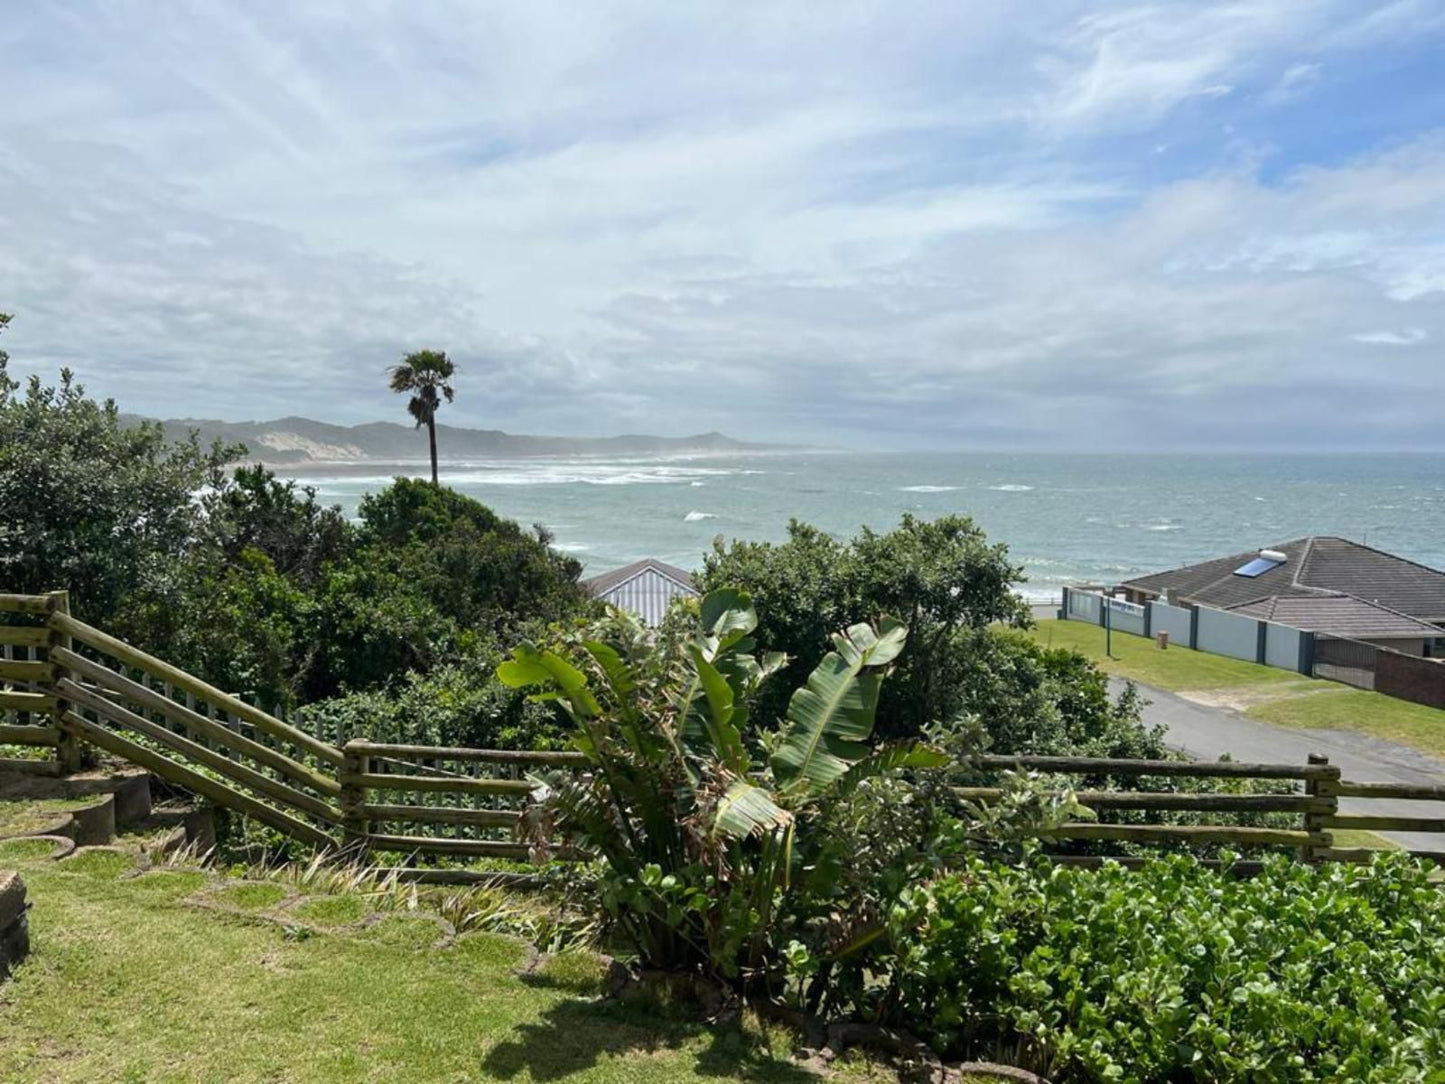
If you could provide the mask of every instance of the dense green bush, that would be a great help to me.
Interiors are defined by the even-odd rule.
[[[339,745],[354,737],[392,743],[512,749],[558,749],[567,746],[568,737],[553,711],[492,679],[493,666],[490,656],[482,651],[460,663],[445,664],[428,673],[411,672],[397,688],[348,693],[306,704],[292,721],[326,741]]]
[[[1278,857],[1252,880],[1208,869],[1183,855],[1159,859],[1134,872],[1113,865],[1096,871],[1051,866],[1045,860],[1019,869],[972,860],[960,871],[905,891],[891,917],[897,955],[889,981],[876,999],[879,1011],[952,1054],[1002,1053],[1060,1081],[1312,1082],[1317,1081],[1445,1081],[1445,895],[1417,863],[1387,854],[1365,868],[1339,864],[1312,867]]]
[[[538,720],[515,707],[516,696],[491,685],[497,644],[588,611],[577,562],[474,500],[435,485],[404,479],[364,500],[357,525],[319,502],[314,491],[282,480],[260,465],[235,467],[245,448],[167,442],[159,424],[123,422],[114,402],[96,402],[65,370],[57,387],[12,379],[0,354],[0,590],[33,593],[68,587],[76,616],[272,711],[347,693],[403,690],[393,703],[378,695],[373,729],[399,730],[404,715],[438,715],[450,729],[519,740]],[[412,677],[444,667],[456,668],[434,687]],[[469,712],[450,706],[459,696],[495,706]]]
[[[218,483],[239,449],[216,447],[204,452],[195,441],[168,445],[159,425],[122,426],[115,402],[90,399],[66,369],[56,387],[45,386],[33,376],[22,389],[0,358],[0,591],[40,593],[62,588],[70,590],[73,610],[94,621],[109,622],[124,610],[124,600],[139,590],[155,590],[174,574],[177,562],[183,560],[202,523],[204,513],[193,495],[208,483]]]
[[[892,614],[910,628],[910,642],[879,705],[878,726],[884,736],[918,736],[924,726],[946,715],[964,663],[955,650],[954,637],[964,630],[981,630],[994,623],[1025,624],[1029,619],[1026,605],[1010,589],[1023,578],[1023,569],[1008,562],[1006,546],[988,544],[982,530],[966,517],[948,516],[929,522],[905,514],[897,530],[881,534],[866,529],[845,545],[816,528],[793,520],[786,543],[717,542],[699,577],[703,591],[730,586],[750,593],[762,618],[756,636],[760,649],[784,652],[791,660],[781,683],[761,694],[758,709],[769,721],[780,718],[787,702],[785,693],[804,678],[811,664],[827,650],[830,636],[840,628]]]
[[[756,709],[765,719],[776,720],[787,705],[783,693],[825,649],[836,628],[894,613],[910,627],[909,643],[879,704],[878,731],[888,736],[918,736],[935,721],[971,718],[980,723],[992,752],[1161,757],[1168,755],[1159,732],[1140,725],[1140,701],[1132,691],[1111,699],[1105,675],[1077,652],[1045,649],[1012,627],[1028,624],[1028,609],[1012,591],[1023,570],[1009,562],[1005,546],[988,544],[983,532],[968,518],[950,516],[928,523],[906,515],[897,529],[882,534],[866,529],[846,544],[811,526],[793,521],[787,541],[778,545],[737,541],[715,546],[700,577],[705,589],[733,586],[751,594],[761,616],[756,638],[761,649],[785,652],[791,660],[783,682],[762,692]]]

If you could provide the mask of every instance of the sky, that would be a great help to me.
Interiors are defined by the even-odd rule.
[[[0,308],[16,317],[2,340],[17,373],[72,367],[91,390],[148,415],[261,419],[296,413],[341,423],[407,418],[383,371],[409,349],[445,349],[460,367],[448,423],[561,434],[724,432],[746,438],[884,448],[1384,450],[1445,448],[1445,0],[1276,0],[1157,2],[624,3],[337,0],[328,3],[3,1],[0,22]]]

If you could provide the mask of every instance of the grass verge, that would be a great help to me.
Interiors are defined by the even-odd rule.
[[[1249,717],[1285,727],[1345,730],[1400,744],[1445,760],[1445,711],[1392,698],[1370,691],[1331,686],[1328,690],[1301,697],[1274,700],[1256,705],[1246,712]]]
[[[1039,642],[1047,646],[1071,648],[1087,656],[1108,673],[1172,691],[1234,687],[1299,684],[1300,675],[1247,662],[1177,647],[1160,651],[1154,640],[1115,631],[1112,637],[1112,657],[1105,655],[1106,635],[1104,629],[1083,622],[1049,619],[1039,621],[1032,633]]]
[[[1110,674],[1178,693],[1234,691],[1238,696],[1214,698],[1226,703],[1233,699],[1246,716],[1283,727],[1353,731],[1445,760],[1445,711],[1276,669],[1183,648],[1160,650],[1153,641],[1117,631],[1112,638],[1113,658],[1105,657],[1104,629],[1074,621],[1043,620],[1032,632],[1040,644],[1077,649]]]

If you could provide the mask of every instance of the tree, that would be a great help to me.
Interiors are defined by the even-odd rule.
[[[198,528],[204,513],[194,495],[204,487],[224,484],[225,467],[242,453],[240,447],[201,449],[193,435],[188,442],[168,444],[159,423],[122,426],[115,403],[91,400],[68,369],[61,372],[58,386],[44,386],[36,375],[22,387],[0,359],[0,590],[25,593],[69,588],[74,608],[89,621],[127,633],[125,599],[141,589],[163,590],[162,584],[172,579]]]
[[[419,429],[423,424],[428,428],[432,483],[438,485],[438,475],[435,416],[442,396],[449,403],[454,400],[454,390],[450,382],[455,372],[454,364],[443,351],[424,350],[410,353],[398,364],[389,369],[391,391],[398,393],[412,393],[407,408]]]
[[[758,708],[767,719],[779,719],[786,705],[779,691],[804,679],[806,664],[826,650],[833,629],[893,614],[910,627],[909,641],[879,706],[878,729],[883,736],[918,736],[929,723],[950,716],[950,697],[961,680],[962,659],[955,649],[955,636],[996,623],[1021,626],[1029,621],[1028,608],[1012,591],[1012,584],[1023,579],[1023,570],[1009,561],[1006,546],[989,545],[983,531],[966,517],[947,516],[928,523],[906,514],[896,530],[880,534],[866,528],[848,543],[839,543],[815,527],[793,520],[785,543],[719,542],[707,558],[700,578],[703,591],[730,585],[749,592],[761,615],[757,637],[760,648],[785,652],[792,661],[783,681],[761,692]]]

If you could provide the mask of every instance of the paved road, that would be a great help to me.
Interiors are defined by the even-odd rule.
[[[1149,702],[1143,711],[1146,723],[1165,725],[1169,743],[1199,759],[1216,759],[1227,753],[1239,761],[1304,765],[1310,753],[1323,754],[1342,769],[1343,778],[1355,782],[1392,782],[1433,785],[1445,784],[1445,763],[1398,745],[1343,731],[1282,728],[1258,721],[1223,708],[1200,705],[1163,690],[1139,684],[1140,691]],[[1363,814],[1445,818],[1445,802],[1375,799],[1341,799],[1340,810]],[[1411,849],[1445,851],[1445,835],[1391,832],[1386,835]],[[1122,680],[1110,679],[1116,694],[1123,686]]]

